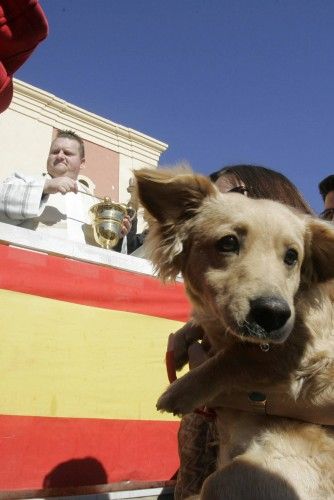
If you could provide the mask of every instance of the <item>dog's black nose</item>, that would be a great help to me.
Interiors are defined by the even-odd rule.
[[[251,306],[249,315],[247,319],[250,323],[254,322],[261,326],[265,331],[269,332],[280,329],[284,325],[291,315],[291,311],[289,305],[284,299],[273,296],[269,297],[261,297],[251,301],[250,306]]]

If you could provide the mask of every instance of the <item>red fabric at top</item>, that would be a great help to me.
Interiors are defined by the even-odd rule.
[[[1,264],[0,283],[0,288],[85,305],[142,314],[180,321],[188,321],[190,313],[190,304],[185,294],[183,284],[179,283],[167,286],[162,284],[155,278],[134,272],[52,256],[0,245],[0,260]]]
[[[5,66],[0,62],[0,113],[6,110],[8,106],[9,106],[12,99],[13,91],[12,79],[7,73]]]
[[[0,0],[0,59],[2,63],[6,68],[7,72],[11,75],[24,63],[38,43],[46,37],[48,33],[48,26],[46,18],[42,9],[37,0]]]
[[[48,25],[47,20],[43,11],[37,0],[0,0],[0,112],[4,111],[11,102],[12,94],[12,82],[11,77],[14,73],[28,58],[36,47],[48,35]]]

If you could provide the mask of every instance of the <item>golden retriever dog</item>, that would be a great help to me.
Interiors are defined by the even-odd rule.
[[[206,177],[184,171],[141,169],[135,173],[139,198],[151,217],[147,249],[159,277],[164,281],[173,280],[181,272],[194,312],[194,320],[202,326],[213,348],[213,356],[175,381],[158,400],[157,409],[177,414],[186,414],[201,406],[218,407],[224,396],[237,393],[253,400],[264,395],[268,401],[273,394],[302,407],[324,407],[334,400],[334,297],[333,288],[334,268],[334,226],[269,200],[254,200],[236,193],[221,194]],[[220,453],[216,472],[206,479],[199,498],[207,500],[223,499],[236,500],[334,500],[334,428],[311,424],[296,420],[266,415],[260,401],[259,412],[217,408],[217,422],[220,444]]]

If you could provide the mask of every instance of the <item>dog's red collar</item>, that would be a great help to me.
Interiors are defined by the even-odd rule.
[[[168,341],[167,350],[165,359],[168,378],[170,383],[174,382],[177,378],[174,357],[174,335],[172,332],[169,336]],[[195,409],[194,412],[203,416],[211,420],[216,418],[216,411],[205,406],[204,407]]]
[[[171,333],[168,338],[167,350],[165,360],[168,378],[168,379],[170,383],[174,382],[177,378],[176,373],[174,358],[174,335],[175,334]]]

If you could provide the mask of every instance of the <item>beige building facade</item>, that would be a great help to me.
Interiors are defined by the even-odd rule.
[[[14,93],[11,105],[0,117],[1,180],[5,178],[14,171],[18,171],[29,174],[39,174],[46,171],[46,161],[51,141],[58,129],[71,129],[81,136],[85,142],[86,160],[86,166],[82,173],[82,180],[94,191],[97,196],[108,196],[114,200],[125,203],[130,199],[127,189],[133,170],[145,166],[156,168],[161,154],[167,149],[167,144],[127,127],[121,125],[89,112],[40,89],[18,80],[14,80]]]

